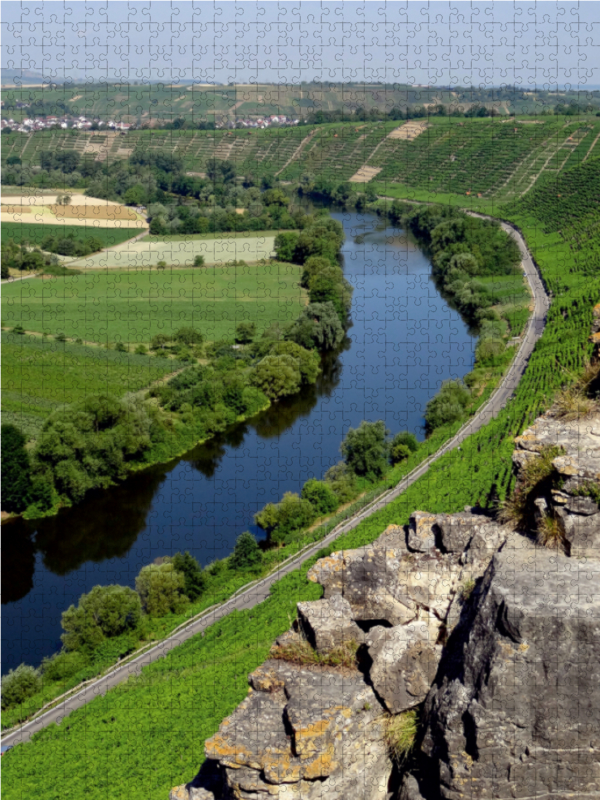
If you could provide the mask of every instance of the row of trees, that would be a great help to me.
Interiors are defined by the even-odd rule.
[[[63,682],[77,676],[82,680],[97,672],[97,665],[109,645],[114,653],[124,655],[134,649],[147,634],[149,619],[183,613],[190,604],[202,598],[210,585],[211,578],[227,569],[235,572],[252,570],[261,564],[262,554],[256,539],[246,531],[238,539],[232,554],[225,562],[216,562],[205,571],[188,551],[159,559],[154,563],[143,567],[135,580],[135,589],[122,585],[96,586],[88,593],[81,596],[77,606],[71,605],[61,616],[63,650],[44,660],[39,670],[23,663],[2,678],[2,709],[14,707],[41,690],[43,681]]]
[[[350,428],[340,448],[344,459],[327,471],[322,481],[312,478],[305,483],[300,494],[287,492],[279,503],[268,503],[254,518],[256,524],[268,533],[270,544],[282,545],[295,533],[310,526],[317,518],[333,513],[342,505],[356,497],[359,490],[358,477],[374,482],[383,477],[391,464],[396,464],[405,460],[420,447],[415,435],[404,430],[391,439],[383,421],[372,422],[362,421],[357,429]]]

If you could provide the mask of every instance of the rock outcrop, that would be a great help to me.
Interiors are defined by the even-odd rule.
[[[469,615],[465,615],[448,642],[434,686],[428,696],[424,713],[425,729],[422,750],[428,760],[422,795],[427,798],[530,798],[598,798],[600,790],[600,562],[575,559],[521,542],[522,547],[505,547],[493,559],[473,598]]]
[[[557,479],[555,487],[543,488],[535,500],[538,521],[547,518],[556,520],[559,525],[565,552],[575,558],[597,558],[600,551],[600,415],[591,416],[573,421],[558,419],[550,411],[540,418],[515,441],[517,448],[513,456],[519,483],[529,464],[540,458],[543,452],[555,447],[558,451],[552,461]]]
[[[275,796],[281,800],[342,800],[383,800],[390,797],[389,781],[393,766],[384,734],[387,718],[423,703],[434,679],[448,634],[458,621],[466,597],[482,574],[496,549],[506,540],[507,531],[485,516],[467,512],[461,515],[433,515],[415,512],[408,527],[391,526],[372,545],[355,550],[338,552],[315,563],[308,578],[323,585],[324,599],[298,604],[298,618],[293,628],[276,641],[270,660],[249,676],[250,693],[206,744],[210,782],[199,776],[194,783],[172,790],[171,800],[206,800],[217,797],[256,800]],[[345,647],[346,660],[343,666],[331,667]],[[347,652],[356,653],[356,659],[347,664]]]

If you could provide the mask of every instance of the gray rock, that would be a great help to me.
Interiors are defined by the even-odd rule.
[[[450,639],[425,706],[425,733],[422,750],[429,757],[432,774],[440,775],[436,798],[476,797],[503,800],[541,796],[555,800],[598,797],[600,775],[600,562],[580,562],[541,548],[516,550],[507,546],[492,561],[475,596],[470,616],[462,619]]]
[[[319,653],[325,653],[352,641],[360,644],[364,638],[363,632],[353,620],[351,607],[347,600],[340,595],[336,595],[328,599],[313,601],[301,602],[297,604],[299,624],[305,636]]]
[[[568,553],[572,558],[600,559],[600,512],[589,517],[578,514],[569,514],[565,508],[557,508],[554,513],[561,520],[564,537],[567,544]],[[587,498],[575,498],[579,499],[589,499]]]
[[[457,514],[453,515],[443,514],[437,516],[437,525],[439,529],[440,543],[443,552],[456,553],[461,553],[466,549],[474,534],[479,528],[481,518],[470,514]]]
[[[422,795],[416,778],[412,774],[408,773],[403,776],[402,783],[397,795],[397,800],[424,800],[423,795]]]
[[[591,497],[583,496],[570,497],[566,505],[566,509],[573,514],[588,516],[598,514],[600,510],[598,506]]]
[[[437,523],[436,515],[425,512],[415,511],[410,518],[407,540],[409,550],[420,552],[426,552],[435,547],[435,527]]]
[[[424,700],[435,675],[441,652],[435,641],[430,639],[429,626],[424,622],[414,622],[408,625],[389,628],[377,627],[370,632],[367,642],[373,663],[369,673],[372,684],[379,697],[383,699],[387,708],[393,715],[413,707]]]

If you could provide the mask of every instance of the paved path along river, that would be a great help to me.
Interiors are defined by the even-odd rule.
[[[118,667],[47,712],[2,738],[3,748],[27,741],[33,734],[52,723],[60,723],[65,716],[137,673],[145,666],[165,656],[174,648],[191,637],[200,633],[232,611],[250,609],[266,599],[273,584],[344,533],[354,528],[370,515],[387,505],[427,472],[430,466],[444,454],[458,447],[467,437],[480,429],[506,405],[526,368],[528,360],[543,331],[550,300],[522,236],[518,231],[506,223],[502,223],[503,228],[517,241],[522,255],[522,266],[534,297],[534,308],[517,355],[504,379],[487,403],[462,427],[460,431],[431,457],[403,479],[399,484],[335,528],[325,537],[275,572],[150,649],[132,661]]]

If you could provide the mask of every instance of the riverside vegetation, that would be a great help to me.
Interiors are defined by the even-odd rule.
[[[298,600],[318,599],[321,590],[305,578],[310,563],[276,584],[268,600],[248,612],[235,612],[209,630],[204,637],[191,640],[171,653],[169,660],[153,664],[137,677],[69,717],[68,726],[43,730],[27,748],[18,748],[7,757],[5,769],[14,776],[7,796],[17,796],[25,782],[30,791],[46,791],[79,794],[80,774],[76,768],[85,747],[88,755],[92,746],[94,757],[88,763],[86,791],[90,797],[99,797],[110,787],[133,796],[165,796],[172,784],[189,778],[199,766],[195,745],[215,732],[221,719],[232,711],[247,692],[245,676],[266,658],[272,640],[288,628]],[[525,198],[502,210],[502,215],[519,225],[554,297],[546,329],[515,392],[515,399],[486,427],[463,443],[460,452],[448,453],[399,498],[335,542],[335,549],[356,547],[374,540],[388,523],[405,523],[412,509],[425,507],[434,511],[450,511],[478,503],[491,508],[508,495],[512,484],[511,456],[514,438],[550,403],[557,392],[581,373],[592,352],[588,340],[593,308],[600,294],[600,283],[594,261],[598,248],[598,210],[593,201],[599,165],[597,158],[559,176],[557,182],[534,189]],[[150,740],[143,723],[151,703],[155,716]],[[107,757],[123,746],[128,752],[121,760]],[[155,747],[168,734],[169,748]],[[196,710],[194,726],[189,724],[190,707]],[[438,430],[426,442],[436,444]],[[448,425],[449,432],[458,428],[459,421]]]

